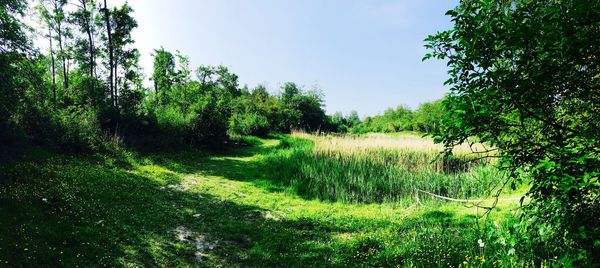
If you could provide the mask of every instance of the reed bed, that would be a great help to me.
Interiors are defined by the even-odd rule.
[[[415,133],[385,134],[377,133],[373,133],[357,136],[333,136],[313,135],[302,132],[293,132],[292,137],[314,141],[317,150],[323,149],[327,150],[350,151],[366,149],[378,149],[382,148],[393,149],[403,149],[415,151],[433,153],[437,154],[443,151],[444,147],[440,144],[434,143],[432,138],[423,136]],[[473,142],[469,143],[464,143],[453,148],[453,153],[457,155],[471,155],[475,152],[483,152],[490,149],[479,143]]]
[[[502,179],[501,172],[485,159],[477,159],[468,153],[470,148],[459,148],[453,156],[444,156],[440,154],[442,148],[428,139],[413,135],[386,136],[380,135],[371,135],[360,137],[338,137],[316,136],[301,133],[297,133],[283,143],[284,150],[278,150],[265,157],[265,162],[274,175],[299,194],[307,197],[333,201],[371,203],[393,202],[412,197],[416,189],[458,198],[468,198],[487,195]]]

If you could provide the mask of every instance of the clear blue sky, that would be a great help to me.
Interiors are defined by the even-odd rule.
[[[271,91],[276,91],[283,82],[292,81],[309,88],[317,85],[324,92],[327,112],[341,111],[346,113],[356,109],[361,116],[378,114],[387,108],[403,104],[414,107],[423,102],[440,98],[448,90],[442,85],[447,76],[444,62],[431,61],[420,62],[426,51],[423,47],[423,39],[429,34],[450,28],[452,23],[444,13],[456,5],[458,0],[373,0],[369,1],[337,0],[169,0],[129,0],[130,5],[134,8],[139,27],[134,33],[136,44],[142,54],[142,63],[147,73],[151,72],[152,60],[150,55],[153,49],[162,46],[168,50],[179,50],[190,57],[191,67],[195,68],[199,65],[224,65],[239,76],[240,84],[248,84],[251,88],[258,84],[266,84]],[[119,5],[123,0],[108,0]]]

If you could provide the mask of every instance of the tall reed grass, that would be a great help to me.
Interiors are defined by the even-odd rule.
[[[453,156],[444,156],[439,153],[443,149],[427,139],[414,135],[388,136],[340,137],[313,136],[307,134],[297,133],[283,140],[282,149],[274,151],[264,158],[264,163],[271,171],[273,176],[278,178],[299,194],[307,197],[333,201],[374,203],[392,202],[411,197],[417,189],[451,197],[464,198],[487,195],[497,185],[502,181],[501,171],[484,159],[476,159],[468,154],[466,148],[459,148]]]

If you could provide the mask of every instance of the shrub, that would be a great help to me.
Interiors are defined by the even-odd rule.
[[[233,114],[229,122],[229,134],[233,136],[238,135],[244,135],[265,136],[269,133],[269,123],[266,117],[255,113],[250,114]]]
[[[60,145],[70,150],[80,151],[83,150],[96,149],[98,145],[98,141],[101,133],[99,124],[97,119],[97,115],[95,111],[91,109],[80,108],[73,106],[68,107],[70,108],[57,110],[52,118],[54,120],[51,128],[54,132],[51,138]]]

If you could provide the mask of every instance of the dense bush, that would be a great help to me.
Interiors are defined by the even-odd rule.
[[[232,108],[232,114],[229,123],[229,134],[233,136],[249,135],[260,136],[264,136],[269,133],[270,125],[266,115],[267,113],[263,106],[255,103],[261,99],[247,93],[233,101]]]
[[[230,110],[230,98],[224,93],[222,89],[209,92],[192,105],[192,111],[194,115],[190,130],[191,139],[194,144],[204,144],[217,145],[227,139],[227,135],[228,121],[231,113]]]
[[[263,116],[256,113],[237,113],[232,115],[230,119],[229,130],[231,135],[244,135],[265,136],[269,131],[269,123],[266,117]]]
[[[100,130],[95,111],[88,109],[73,107],[68,108],[55,111],[56,115],[52,117],[52,122],[50,128],[53,132],[51,136],[54,137],[54,141],[59,143],[62,146],[69,149],[81,150],[90,149],[96,149],[100,135]]]

